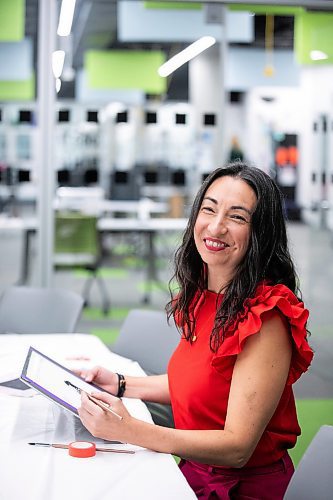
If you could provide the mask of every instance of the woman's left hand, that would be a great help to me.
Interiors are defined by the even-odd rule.
[[[77,410],[82,423],[94,437],[96,437],[108,440],[118,440],[123,442],[127,442],[125,435],[129,428],[128,426],[132,420],[131,416],[120,399],[107,393],[101,392],[92,393],[93,397],[109,405],[110,409],[122,417],[122,420],[108,410],[102,408],[88,398],[87,394],[82,391],[81,394],[81,407]]]

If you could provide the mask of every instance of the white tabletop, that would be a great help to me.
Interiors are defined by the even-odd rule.
[[[29,446],[27,442],[52,442],[60,436],[57,428],[60,412],[57,406],[41,395],[26,397],[10,396],[0,392],[0,500],[77,500],[129,500],[138,499],[147,500],[192,499],[196,498],[178,468],[172,456],[128,445],[112,445],[125,448],[134,448],[137,452],[132,455],[124,455],[97,452],[95,457],[83,459],[69,457],[67,450]],[[137,363],[112,353],[95,336],[80,334],[54,334],[50,335],[0,335],[0,380],[19,375],[29,344],[70,368],[99,364],[106,365],[112,369],[129,374],[143,375],[143,371]],[[140,400],[124,398],[124,402],[131,413],[137,417],[151,422],[151,417],[145,405]],[[62,429],[63,439],[72,440],[71,429]]]

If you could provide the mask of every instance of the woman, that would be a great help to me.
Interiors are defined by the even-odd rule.
[[[115,439],[183,457],[179,466],[198,498],[282,499],[294,468],[286,449],[293,447],[300,432],[291,384],[309,367],[313,354],[306,340],[308,312],[298,298],[297,278],[288,249],[281,195],[273,180],[260,170],[237,162],[216,170],[208,177],[198,192],[181,245],[177,252],[175,277],[180,285],[179,293],[167,306],[168,316],[173,315],[182,335],[180,342],[170,361],[167,375],[140,378],[119,376],[103,368],[97,367],[86,373],[86,380],[95,382],[113,394],[172,404],[176,429],[160,427],[137,420],[130,415],[119,398],[104,393],[95,395],[123,416],[122,421],[102,410],[82,395],[81,420],[94,436]]]

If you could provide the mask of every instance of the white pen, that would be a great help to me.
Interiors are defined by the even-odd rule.
[[[101,401],[85,391],[84,391],[87,395],[88,398],[98,406],[104,410],[108,411],[121,420],[124,418],[109,407],[111,406],[102,401]],[[81,394],[82,390],[78,387],[69,381],[65,379],[65,384],[66,384],[74,389],[80,394]]]

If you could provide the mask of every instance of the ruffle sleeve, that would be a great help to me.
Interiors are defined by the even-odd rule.
[[[289,288],[281,284],[273,285],[262,284],[258,289],[255,297],[247,300],[244,311],[236,323],[233,335],[227,335],[218,352],[214,356],[212,360],[212,364],[218,371],[226,357],[235,356],[241,352],[245,342],[248,337],[259,332],[262,325],[262,318],[263,314],[274,309],[280,312],[286,319],[290,327],[290,331],[293,341],[293,351],[287,384],[292,384],[308,369],[313,357],[313,352],[308,343],[307,339],[306,324],[309,313],[302,302],[291,292]]]

